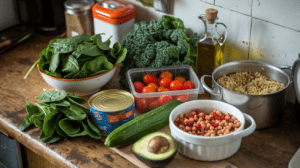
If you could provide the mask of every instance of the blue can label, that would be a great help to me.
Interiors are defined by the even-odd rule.
[[[100,130],[102,134],[102,136],[106,136],[116,128],[129,121],[133,119],[135,115],[135,111],[134,104],[127,109],[123,111],[117,112],[104,112],[96,110],[92,107],[90,105],[91,112],[93,119],[93,120],[96,125]]]

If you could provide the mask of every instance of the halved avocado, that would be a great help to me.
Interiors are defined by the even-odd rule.
[[[144,163],[150,167],[163,167],[170,163],[174,158],[177,152],[177,144],[175,139],[170,135],[163,132],[155,132],[142,137],[142,138],[133,144],[132,150],[135,156]]]

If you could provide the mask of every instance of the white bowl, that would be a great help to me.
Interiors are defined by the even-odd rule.
[[[256,126],[254,119],[250,116],[242,112],[235,107],[229,104],[220,101],[212,100],[194,100],[182,104],[176,107],[171,113],[169,119],[169,123],[171,134],[178,143],[178,151],[182,154],[190,158],[198,160],[207,161],[215,161],[225,159],[231,156],[236,153],[240,146],[242,137],[244,137],[250,134],[255,130]],[[189,113],[195,109],[199,109],[206,113],[211,112],[215,109],[219,110],[223,113],[229,112],[229,113],[237,118],[241,123],[240,128],[234,132],[226,135],[213,137],[206,137],[190,134],[183,131],[174,125],[174,121],[180,114],[184,114]],[[245,119],[251,122],[251,125],[246,129],[244,129]]]
[[[48,75],[40,70],[38,65],[38,69],[41,75],[46,82],[51,86],[57,90],[64,90],[67,92],[71,92],[78,96],[81,96],[90,95],[100,90],[102,86],[109,82],[115,73],[116,71],[116,66],[115,66],[110,70],[98,75],[91,77],[79,79],[64,79],[55,77]]]

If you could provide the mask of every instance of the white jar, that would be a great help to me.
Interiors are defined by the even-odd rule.
[[[135,7],[131,4],[130,3],[117,0],[111,1],[113,0],[104,0],[100,2],[99,2],[94,5],[92,9],[93,13],[94,27],[94,33],[97,34],[101,33],[105,33],[106,34],[101,37],[104,37],[103,41],[105,41],[112,36],[111,41],[110,48],[113,44],[117,42],[121,42],[126,34],[130,32],[134,27],[135,19]]]

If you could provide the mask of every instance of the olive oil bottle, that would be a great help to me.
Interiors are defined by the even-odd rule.
[[[218,11],[215,9],[210,8],[206,10],[206,15],[200,15],[199,18],[200,19],[204,22],[205,27],[205,31],[200,40],[198,41],[197,46],[196,70],[197,75],[199,78],[203,75],[212,75],[213,70],[219,66],[223,64],[224,60],[225,42],[227,35],[227,28],[225,24],[217,22],[218,18],[217,15]],[[224,33],[220,36],[216,31],[217,25],[223,25],[225,29],[224,28]],[[211,82],[207,83],[211,86]]]

